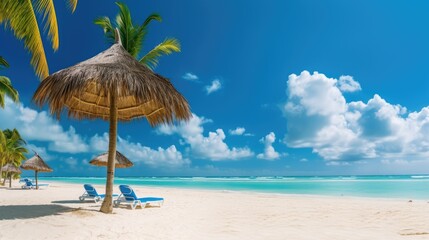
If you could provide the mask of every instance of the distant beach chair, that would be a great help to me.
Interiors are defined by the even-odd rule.
[[[18,181],[21,182],[19,183],[28,181],[35,182],[31,179],[27,178],[23,178]]]
[[[114,201],[114,206],[117,207],[121,204],[126,204],[130,205],[131,209],[135,209],[138,205],[142,208],[146,207],[147,205],[156,203],[159,207],[160,206],[164,203],[164,198],[156,197],[148,197],[138,198],[135,193],[133,189],[130,186],[126,185],[120,185],[119,188],[121,192],[121,194],[118,198],[118,199]]]
[[[32,181],[29,179],[25,178],[22,180],[26,183],[20,187],[22,187],[22,189],[36,189],[36,184]],[[38,186],[41,187],[48,187],[49,185],[50,184],[42,183],[38,183]]]
[[[105,198],[105,194],[98,194],[98,193],[94,187],[90,184],[84,184],[84,187],[85,191],[79,198],[80,201],[84,201],[86,199],[92,199],[96,203],[104,199]],[[114,194],[111,196],[115,197],[119,195],[118,194]]]

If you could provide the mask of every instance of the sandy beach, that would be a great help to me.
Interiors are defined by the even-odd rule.
[[[21,190],[18,182],[14,182],[13,189],[0,187],[0,239],[180,239],[317,239],[321,240],[344,239],[429,239],[429,202],[420,200],[395,200],[360,198],[264,194],[222,191],[212,191],[168,188],[152,188],[134,187],[138,196],[160,196],[166,198],[163,207],[147,207],[143,209],[114,208],[114,214],[108,215],[98,212],[100,205],[90,201],[83,203],[77,199],[83,192],[83,185],[78,185],[53,182],[48,188],[40,190]],[[99,192],[105,191],[103,186],[95,185]]]

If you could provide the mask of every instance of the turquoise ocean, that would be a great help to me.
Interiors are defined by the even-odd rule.
[[[383,198],[416,199],[429,200],[429,175],[396,175],[392,176],[350,176],[294,177],[115,177],[115,185],[124,184],[139,187],[145,186],[156,187],[188,188],[193,189],[236,191],[283,194],[295,194],[337,196],[366,197]],[[87,183],[105,185],[105,178],[99,177],[41,177],[39,181],[54,182],[62,182],[74,184],[82,184]]]

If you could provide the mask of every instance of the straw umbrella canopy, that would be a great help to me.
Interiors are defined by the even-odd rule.
[[[92,119],[99,118],[110,121],[106,190],[106,196],[100,210],[105,213],[111,213],[113,209],[112,200],[114,172],[115,167],[114,162],[116,150],[117,132],[117,121],[129,121],[136,118],[146,117],[151,126],[164,123],[171,123],[175,120],[188,120],[191,116],[190,108],[186,100],[174,87],[169,80],[155,73],[140,63],[123,48],[119,37],[118,30],[116,30],[117,41],[110,48],[91,58],[76,65],[59,71],[49,76],[41,82],[33,97],[34,102],[41,106],[47,102],[50,108],[50,112],[59,118],[63,110],[68,111],[68,116],[80,119]]]
[[[21,165],[21,168],[27,170],[33,170],[35,171],[36,189],[38,189],[38,172],[51,172],[54,170],[53,169],[49,167],[39,155],[35,152],[35,156],[34,156]]]
[[[118,151],[116,151],[115,162],[115,168],[126,168],[131,167],[134,165],[131,161]],[[90,164],[98,166],[107,166],[108,160],[108,152],[107,152],[97,156],[89,162]]]
[[[11,186],[12,174],[9,173],[21,173],[21,170],[17,167],[12,164],[9,163],[7,164],[2,167],[2,171],[8,173],[9,175],[9,188],[11,188]]]

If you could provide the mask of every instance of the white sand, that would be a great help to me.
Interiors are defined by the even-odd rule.
[[[166,188],[146,188],[133,186],[138,196],[160,196],[166,199],[165,203],[161,208],[155,207],[133,210],[122,208],[114,208],[114,214],[105,214],[98,212],[100,205],[92,202],[81,203],[77,199],[83,192],[83,186],[53,182],[49,188],[42,190],[20,190],[17,182],[13,182],[16,189],[12,190],[0,187],[0,239],[158,239],[288,239],[295,240],[306,239],[323,240],[384,239],[388,240],[401,239],[429,239],[429,203],[422,201],[392,200],[340,197],[342,198],[309,196],[263,194],[232,192],[193,190]],[[95,185],[99,192],[104,192],[104,187]]]

